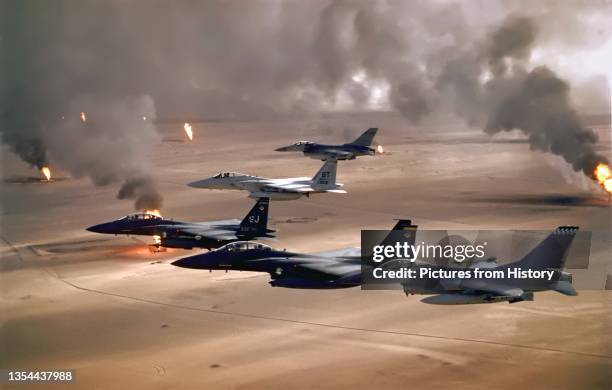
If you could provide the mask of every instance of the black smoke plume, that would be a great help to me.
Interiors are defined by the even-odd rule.
[[[118,199],[136,199],[135,208],[139,210],[151,210],[160,209],[162,204],[162,197],[158,192],[153,178],[149,177],[141,177],[135,178],[127,179],[121,188],[118,194]]]
[[[88,96],[74,98],[69,104],[64,118],[56,121],[50,131],[46,132],[42,135],[54,164],[69,171],[76,177],[89,177],[96,185],[103,186],[120,182],[124,183],[118,195],[119,199],[135,199],[135,209],[149,208],[158,210],[161,206],[162,198],[151,175],[147,157],[148,153],[160,140],[155,124],[155,107],[152,99],[147,96],[131,96],[119,98],[103,98]],[[80,117],[84,112],[85,120]]]
[[[495,28],[483,42],[463,52],[447,63],[440,77],[436,81],[441,90],[454,98],[455,111],[471,123],[481,126],[489,134],[518,129],[527,136],[531,148],[560,156],[576,170],[592,178],[597,163],[608,163],[607,159],[596,152],[594,147],[598,141],[596,134],[583,125],[571,101],[571,88],[568,81],[562,79],[552,70],[544,66],[529,69],[526,63],[536,41],[538,29],[533,20],[525,17],[511,15]],[[482,80],[483,71],[488,72],[488,80]]]
[[[570,86],[547,67],[538,67],[528,73],[517,81],[518,85],[504,98],[500,100],[489,114],[485,131],[490,134],[506,130],[519,129],[528,136],[530,146],[534,149],[559,155],[577,171],[581,172],[591,177],[598,163],[609,163],[605,157],[595,152],[594,146],[598,141],[597,135],[582,124],[577,113],[571,106],[569,94]]]

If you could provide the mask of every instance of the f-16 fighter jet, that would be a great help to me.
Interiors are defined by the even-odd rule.
[[[351,160],[357,157],[367,155],[374,155],[376,151],[370,146],[379,128],[369,128],[353,142],[349,143],[334,145],[328,145],[307,141],[300,141],[294,144],[276,149],[276,151],[282,152],[295,151],[301,151],[306,156],[317,159],[324,160],[334,159],[335,160]]]
[[[269,198],[260,198],[243,220],[234,219],[204,222],[183,222],[165,219],[158,215],[144,212],[129,215],[114,221],[92,226],[86,229],[94,233],[154,236],[157,247],[192,249],[199,248],[213,249],[234,241],[273,237],[274,230],[267,229]]]
[[[539,291],[553,290],[565,295],[572,296],[578,295],[572,285],[572,274],[563,271],[567,253],[579,227],[562,226],[557,229],[520,260],[510,264],[500,265],[494,262],[474,263],[465,268],[449,267],[439,267],[421,264],[417,261],[406,266],[415,268],[418,276],[421,268],[425,267],[429,269],[425,276],[412,279],[406,279],[402,284],[406,295],[415,294],[439,294],[422,299],[423,303],[446,305],[506,302],[512,303],[533,300],[533,293]],[[428,277],[430,271],[448,271],[457,269],[472,272],[471,278]],[[492,271],[503,277],[477,277],[477,267],[483,272]]]
[[[212,177],[192,182],[187,185],[194,188],[217,189],[240,190],[246,190],[250,192],[249,197],[254,199],[263,198],[269,198],[273,200],[292,200],[315,193],[347,193],[340,188],[344,185],[336,182],[337,160],[327,160],[313,178],[304,177],[275,179],[271,179],[239,173],[229,172],[220,173]]]
[[[186,268],[214,270],[232,270],[262,272],[269,273],[271,278],[270,285],[280,287],[310,289],[331,289],[355,287],[361,285],[361,253],[359,248],[354,248],[309,254],[290,252],[283,250],[277,250],[257,242],[237,241],[210,252],[180,259],[172,263],[176,266]],[[393,230],[407,230],[408,241],[413,244],[417,226],[412,225],[410,220],[399,220]],[[388,243],[391,234],[382,241],[383,246]]]

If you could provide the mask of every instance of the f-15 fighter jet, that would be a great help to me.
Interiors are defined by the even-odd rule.
[[[260,198],[243,220],[233,219],[204,222],[183,222],[165,219],[158,215],[146,212],[133,214],[124,217],[117,220],[96,225],[87,228],[88,231],[106,234],[143,235],[156,237],[156,247],[181,248],[185,249],[200,248],[213,249],[234,241],[273,237],[274,230],[267,229],[269,198]]]
[[[232,270],[262,272],[269,273],[271,278],[270,285],[277,287],[309,289],[331,289],[355,287],[361,285],[361,252],[359,248],[352,248],[333,251],[307,254],[274,249],[266,245],[254,242],[238,241],[224,246],[213,251],[180,259],[171,264],[176,266],[186,268],[213,270]],[[406,230],[406,241],[413,245],[417,227],[411,224],[411,220],[399,220],[393,230]],[[390,233],[381,243],[386,246],[389,242]]]
[[[337,160],[327,160],[319,170],[312,178],[304,177],[273,179],[266,178],[239,173],[229,172],[220,173],[212,177],[192,182],[187,185],[196,188],[213,189],[246,190],[250,192],[249,197],[257,199],[260,198],[269,198],[273,200],[292,200],[315,193],[347,193],[340,188],[344,185],[336,182]]]
[[[276,149],[276,151],[282,152],[295,151],[301,151],[306,156],[317,159],[324,160],[334,159],[335,160],[351,160],[357,157],[367,155],[374,155],[376,151],[370,146],[379,128],[369,128],[353,142],[343,144],[331,145],[321,144],[309,141],[300,141],[294,144]]]
[[[425,276],[420,278],[408,279],[402,283],[406,295],[417,294],[435,294],[420,300],[425,303],[444,305],[473,304],[503,302],[513,303],[523,301],[532,301],[534,292],[552,290],[568,296],[576,296],[577,292],[572,285],[572,274],[563,271],[567,254],[578,228],[573,226],[560,226],[534,248],[523,258],[515,262],[503,265],[495,263],[477,263],[471,264],[464,269],[474,273],[478,269],[499,273],[505,277],[493,278],[480,277],[462,278],[446,278]],[[421,264],[417,262],[407,264],[419,274],[421,268],[437,271],[448,271],[452,268]],[[534,277],[518,276],[532,274],[543,277]]]

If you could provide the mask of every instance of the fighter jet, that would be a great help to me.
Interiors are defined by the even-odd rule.
[[[187,185],[196,188],[240,190],[246,190],[250,192],[249,197],[256,199],[265,197],[274,200],[292,200],[315,193],[346,193],[346,191],[339,189],[344,185],[336,182],[337,160],[327,160],[312,179],[304,177],[277,179],[271,179],[239,173],[231,172],[220,173],[212,177],[192,182]]]
[[[533,292],[551,290],[573,297],[578,294],[572,285],[572,274],[563,271],[568,250],[579,227],[567,226],[561,226],[551,234],[519,261],[499,266],[495,261],[470,264],[466,269],[474,270],[476,268],[503,271],[504,275],[508,275],[508,269],[519,269],[523,271],[543,271],[550,272],[552,276],[550,280],[546,278],[478,278],[444,279],[424,277],[420,278],[408,279],[402,283],[406,295],[417,294],[438,294],[420,300],[429,304],[449,305],[506,302],[513,303],[524,301],[533,301]],[[435,270],[450,270],[450,267],[438,267],[417,262],[406,266],[416,268],[418,276],[420,268],[425,267]]]
[[[200,248],[213,249],[234,241],[273,237],[274,230],[267,229],[269,198],[260,198],[242,221],[237,219],[203,222],[182,222],[169,219],[164,219],[160,216],[149,213],[137,213],[125,216],[117,220],[96,225],[86,228],[91,232],[109,234],[139,235],[154,236],[156,240],[156,247],[189,249]]]
[[[238,241],[227,245],[210,252],[180,259],[171,264],[176,266],[195,269],[251,271],[269,273],[271,278],[270,285],[277,287],[308,289],[333,289],[354,287],[361,285],[361,252],[359,248],[353,248],[310,254],[291,252],[275,249],[260,243],[244,241]],[[412,225],[410,220],[399,220],[393,230],[407,230],[407,235],[412,238],[413,244],[416,226]],[[389,241],[389,235],[383,241],[383,245]]]
[[[378,128],[369,128],[353,142],[349,143],[334,145],[328,145],[307,141],[300,141],[294,144],[276,149],[275,150],[280,152],[297,151],[301,151],[304,155],[315,159],[326,160],[332,159],[337,160],[352,160],[359,156],[370,155],[375,155],[375,149],[370,147]]]

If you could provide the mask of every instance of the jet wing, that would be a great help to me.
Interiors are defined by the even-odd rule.
[[[300,264],[299,267],[303,269],[315,272],[336,278],[339,278],[356,273],[361,273],[361,267],[360,263],[356,262],[355,263],[347,262],[330,261],[330,259],[322,259],[318,262],[312,262]]]
[[[262,191],[289,192],[309,192],[314,191],[310,186],[310,184],[305,184],[310,182],[310,178],[306,177],[295,177],[297,178],[273,179],[248,180],[240,182],[249,186],[251,191],[259,190]]]
[[[352,152],[348,152],[344,150],[340,149],[326,149],[322,152],[325,154],[327,154],[333,156],[342,156],[347,157],[352,155],[353,154]]]
[[[199,236],[217,240],[234,240],[237,238],[234,229],[232,229],[233,225],[238,225],[232,220],[228,220],[221,224],[215,223],[202,223],[178,225],[168,225],[167,230],[174,235]]]
[[[293,257],[285,260],[285,264],[291,264],[292,269],[296,269],[301,273],[312,275],[317,275],[326,279],[337,279],[352,275],[361,273],[361,262],[360,258],[350,259],[343,258],[338,259],[320,256],[306,255],[304,256]]]
[[[235,225],[235,226],[240,224],[241,220],[239,219],[227,219],[223,220],[210,221],[202,222],[198,222],[187,224],[190,225],[195,225],[205,227],[220,226]]]
[[[333,258],[335,257],[350,258],[350,257],[355,258],[361,258],[361,249],[358,247],[354,247],[352,248],[346,248],[335,250],[330,251],[326,251],[314,253],[314,255]]]
[[[218,229],[214,230],[198,229],[193,229],[190,228],[186,229],[181,229],[180,232],[183,233],[194,236],[200,235],[201,236],[217,240],[233,240],[237,239],[235,232],[231,230]]]
[[[298,192],[300,193],[311,192],[315,190],[309,185],[304,184],[300,183],[293,183],[289,182],[287,183],[270,183],[263,186],[262,190],[285,192]]]
[[[472,279],[465,279],[461,281],[461,286],[466,289],[473,290],[479,292],[491,293],[491,294],[499,296],[505,296],[509,297],[518,298],[522,297],[525,292],[521,289],[516,287],[509,286],[502,283],[496,282],[492,280]]]

